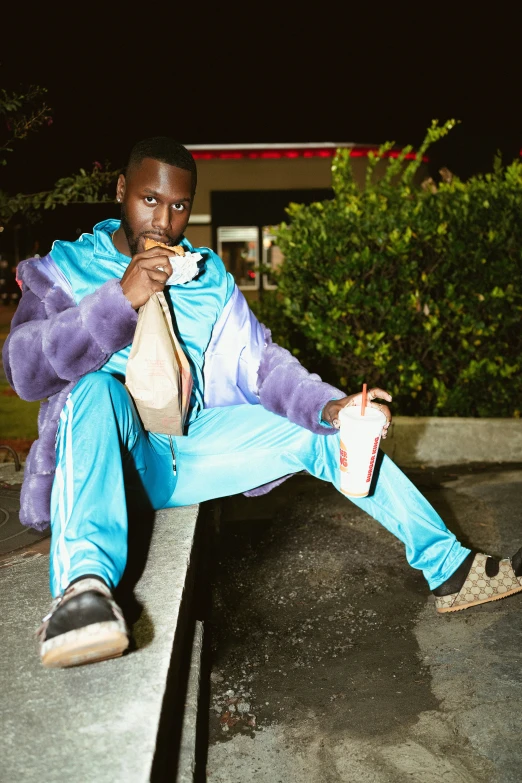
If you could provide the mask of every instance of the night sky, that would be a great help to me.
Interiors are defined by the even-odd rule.
[[[257,5],[234,11],[225,5],[210,12],[205,6],[186,6],[182,14],[157,5],[144,6],[135,16],[127,4],[124,18],[109,9],[94,11],[77,20],[45,7],[39,12],[20,6],[0,47],[0,86],[18,90],[31,83],[47,87],[54,123],[27,139],[0,174],[2,189],[31,191],[50,186],[55,179],[99,161],[122,167],[134,141],[149,135],[168,134],[185,143],[304,142],[341,141],[378,144],[387,140],[418,145],[431,119],[458,118],[462,123],[429,153],[434,174],[444,164],[462,177],[490,169],[497,148],[508,162],[522,149],[521,47],[522,19],[518,4],[480,8],[469,3],[459,16],[454,4],[368,4],[368,8],[344,3],[342,11],[332,4],[315,5],[315,14],[296,4],[292,13],[281,14],[281,6]]]

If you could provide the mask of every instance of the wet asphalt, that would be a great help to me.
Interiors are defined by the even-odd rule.
[[[261,499],[236,496],[223,500],[221,524],[213,546],[212,605],[207,629],[211,640],[211,681],[209,698],[207,775],[210,783],[233,783],[250,779],[263,783],[323,781],[389,783],[445,781],[452,783],[515,783],[521,780],[522,632],[521,628],[522,594],[457,613],[438,615],[424,578],[407,564],[401,543],[327,484],[300,474]],[[463,543],[492,555],[508,557],[522,545],[522,464],[471,466],[407,472]]]

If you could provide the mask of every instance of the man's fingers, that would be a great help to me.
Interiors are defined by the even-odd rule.
[[[367,400],[369,403],[375,399],[384,399],[391,403],[393,397],[387,392],[379,388],[371,388],[367,393]],[[362,393],[360,392],[353,395],[350,400],[347,404],[351,406],[361,405],[362,399]]]
[[[168,279],[169,275],[166,271],[162,271],[156,268],[149,270],[145,270],[147,274],[149,279],[156,281],[164,286],[167,279]]]
[[[160,258],[158,263],[157,263],[152,266],[143,267],[141,268],[146,268],[149,273],[157,270],[166,275],[165,279],[168,279],[173,272],[172,267],[168,259]]]
[[[167,274],[167,277],[172,274],[172,267],[168,255],[166,255],[166,251],[159,251],[153,252],[154,249],[151,249],[135,256],[133,260],[139,268],[149,270],[160,268],[164,270]]]
[[[368,391],[368,400],[371,401],[377,398],[384,399],[388,401],[392,401],[392,396],[386,391],[379,388],[373,388]]]

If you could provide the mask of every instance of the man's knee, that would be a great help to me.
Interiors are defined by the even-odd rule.
[[[83,376],[77,383],[73,389],[71,395],[75,400],[95,400],[97,404],[101,404],[105,399],[107,402],[118,400],[123,403],[130,402],[130,397],[123,383],[109,372],[98,371]]]

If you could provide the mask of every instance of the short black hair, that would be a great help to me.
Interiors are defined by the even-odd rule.
[[[145,158],[150,158],[191,172],[192,176],[193,193],[196,189],[197,179],[197,168],[196,163],[190,151],[180,143],[169,137],[163,136],[156,136],[141,140],[134,145],[130,153],[126,169],[126,173],[130,171],[133,167],[139,166]]]

